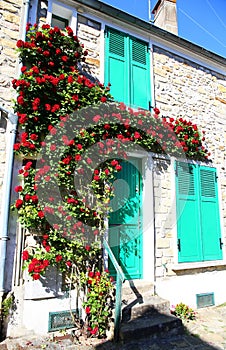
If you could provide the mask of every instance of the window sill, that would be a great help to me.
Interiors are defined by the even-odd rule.
[[[173,271],[187,270],[190,269],[198,269],[202,268],[215,267],[226,266],[226,261],[215,260],[213,261],[195,262],[193,263],[181,263],[175,264],[172,268]]]

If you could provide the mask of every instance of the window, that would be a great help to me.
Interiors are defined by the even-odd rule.
[[[56,26],[60,28],[60,29],[64,29],[68,26],[70,26],[75,32],[77,20],[77,14],[76,9],[68,6],[62,3],[60,3],[53,1],[48,1],[48,2],[47,23],[51,24],[52,27]]]
[[[178,249],[178,262],[189,262],[213,260],[218,260],[222,259],[222,246],[220,228],[220,224],[217,182],[216,169],[195,164],[190,164],[182,162],[176,162],[176,193],[177,215]]]
[[[135,107],[140,107],[145,109],[149,109],[150,101],[150,68],[148,47],[148,43],[144,42],[129,35],[108,27],[106,30],[105,51],[105,84],[111,83],[111,92],[115,100],[123,102],[128,105]]]
[[[52,17],[51,26],[54,27],[56,26],[57,27],[61,29],[65,29],[69,24],[68,20],[64,18],[57,16],[53,14]]]

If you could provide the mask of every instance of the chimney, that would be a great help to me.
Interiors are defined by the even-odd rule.
[[[176,0],[158,0],[152,12],[154,16],[154,24],[159,27],[165,30],[174,34],[178,35],[178,26],[177,15],[176,4]]]

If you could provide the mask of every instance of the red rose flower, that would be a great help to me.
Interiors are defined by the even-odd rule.
[[[89,314],[91,310],[91,309],[88,305],[85,310],[86,314]]]
[[[94,335],[98,332],[98,327],[97,326],[91,330],[90,331],[91,334]]]
[[[24,42],[22,40],[18,40],[16,46],[19,48],[24,47]]]
[[[29,254],[27,250],[24,250],[22,253],[22,259],[25,261],[29,259]]]
[[[24,100],[23,96],[18,96],[17,99],[18,104],[23,105],[24,104]]]
[[[63,62],[67,62],[68,61],[68,57],[65,55],[61,57],[61,59]]]
[[[15,151],[18,151],[20,148],[21,144],[19,143],[15,143],[13,148],[14,148]]]
[[[81,160],[81,156],[82,155],[79,154],[75,155],[75,159],[76,161],[80,161]]]
[[[153,110],[155,114],[158,114],[156,115],[160,114],[160,110],[158,108],[154,108]]]
[[[49,57],[50,56],[50,52],[47,50],[46,49],[43,53],[43,54],[45,57]]]
[[[119,163],[118,162],[117,160],[113,160],[112,162],[111,160],[111,165],[114,166],[115,166]]]
[[[36,134],[31,134],[30,137],[31,140],[36,141],[38,139],[38,135]]]
[[[20,209],[21,208],[23,204],[23,200],[19,199],[17,199],[15,205],[17,209]]]
[[[135,131],[134,133],[134,137],[135,139],[139,139],[141,136],[139,132]]]
[[[21,186],[17,186],[14,188],[15,192],[21,192],[23,189],[23,187]]]
[[[38,273],[34,273],[36,274],[33,274],[32,278],[33,276],[33,280],[39,280],[40,278],[40,274]]]
[[[57,263],[58,262],[62,260],[62,255],[57,255],[55,259]]]
[[[30,160],[29,163],[28,161],[24,167],[25,170],[29,170],[31,168],[32,164],[32,163]]]
[[[104,96],[103,95],[100,99],[102,103],[105,103],[107,100],[108,99]]]

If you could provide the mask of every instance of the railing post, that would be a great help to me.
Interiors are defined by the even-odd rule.
[[[116,284],[116,296],[115,313],[114,330],[114,340],[117,341],[118,341],[119,337],[119,333],[121,318],[121,301],[122,297],[121,293],[122,287],[122,281],[118,272],[117,271]]]
[[[112,262],[117,274],[116,277],[116,294],[115,311],[114,330],[114,340],[117,341],[119,340],[119,333],[121,318],[121,303],[122,297],[121,293],[122,289],[122,284],[125,280],[126,279],[121,267],[119,265],[107,241],[104,238],[103,243],[104,247],[106,250],[110,259]]]

